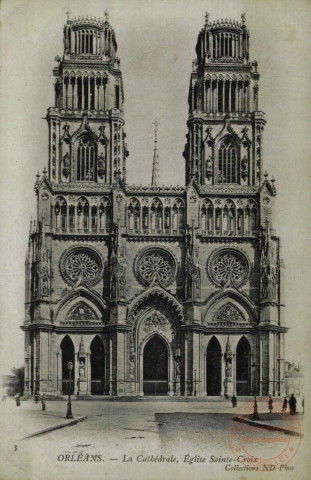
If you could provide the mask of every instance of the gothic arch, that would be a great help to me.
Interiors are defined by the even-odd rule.
[[[212,396],[216,395],[220,395],[221,391],[221,378],[222,356],[221,345],[215,335],[210,340],[207,346],[206,353],[206,394]]]
[[[182,306],[178,301],[173,295],[162,288],[158,286],[151,287],[139,294],[132,302],[129,308],[127,319],[127,323],[133,325],[138,315],[142,308],[150,306],[150,305],[155,306],[163,305],[165,309],[175,316],[173,318],[177,318],[179,323],[183,321],[183,310]]]
[[[251,387],[251,346],[247,338],[243,335],[239,341],[236,348],[236,391],[237,395],[250,395]]]
[[[92,340],[90,344],[90,350],[91,358],[90,356],[91,378],[91,395],[100,395],[104,394],[105,388],[106,358],[105,353],[105,346],[102,338],[97,334]]]
[[[74,393],[75,377],[75,348],[74,343],[69,335],[67,333],[64,337],[60,343],[61,363],[61,391],[64,395],[70,392],[72,394]],[[71,374],[71,380],[69,376],[68,363],[70,362],[72,362],[73,368]]]
[[[146,395],[167,395],[170,389],[169,385],[170,381],[172,366],[172,353],[170,345],[166,338],[158,332],[149,335],[145,338],[140,350],[139,355],[140,385],[140,390]]]
[[[246,320],[248,319],[249,323],[257,323],[257,314],[255,308],[256,308],[252,301],[245,295],[231,288],[229,288],[224,291],[222,291],[211,296],[208,300],[206,304],[206,309],[203,315],[203,323],[209,323],[214,317],[222,306],[226,305],[227,303],[231,303],[242,314]]]
[[[60,302],[55,317],[54,321],[59,322],[63,319],[65,319],[68,312],[82,301],[88,306],[95,311],[101,321],[105,316],[106,304],[100,295],[84,287],[80,287],[72,290],[63,297]]]

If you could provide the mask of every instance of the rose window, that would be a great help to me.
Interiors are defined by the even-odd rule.
[[[169,285],[174,280],[176,273],[176,263],[172,255],[167,251],[163,249],[149,248],[141,253],[136,260],[135,271],[136,269],[136,274],[141,282],[145,285],[149,285],[153,282],[159,283],[160,285],[165,286]]]
[[[67,253],[65,251],[65,256],[62,260],[61,270],[65,278],[70,284],[83,283],[90,285],[95,283],[99,279],[102,268],[101,259],[97,253],[90,249],[85,249],[75,248]]]
[[[248,263],[244,255],[241,252],[233,250],[220,251],[213,256],[209,262],[208,270],[210,276],[215,283],[220,286],[226,285],[231,285],[236,287],[242,284],[248,276]]]

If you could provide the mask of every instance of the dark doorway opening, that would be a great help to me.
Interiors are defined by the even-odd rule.
[[[214,336],[210,341],[208,345],[206,356],[206,387],[207,395],[214,396],[220,395],[221,391],[221,348],[219,342]]]
[[[75,373],[74,346],[72,341],[68,335],[62,340],[60,347],[62,352],[62,394],[69,395],[69,389],[71,394],[75,393],[74,392],[74,383]],[[69,379],[68,362],[73,362],[73,368],[71,372],[71,382]]]
[[[103,395],[105,392],[105,356],[103,342],[97,335],[93,340],[90,347],[91,353],[91,395]]]
[[[251,351],[249,343],[245,337],[242,337],[238,344],[236,352],[236,391],[237,395],[250,395],[250,380],[251,358]]]
[[[144,348],[143,363],[143,389],[145,395],[167,395],[168,387],[168,350],[164,341],[159,336],[153,336],[148,342]]]

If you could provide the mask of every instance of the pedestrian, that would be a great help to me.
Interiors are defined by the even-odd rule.
[[[15,396],[16,404],[16,406],[20,406],[20,395],[18,392]]]
[[[303,395],[302,401],[301,405],[302,403],[302,411],[304,414],[304,397]]]
[[[292,393],[291,397],[289,399],[289,404],[290,414],[292,415],[296,414],[296,405],[297,401],[294,395],[294,393]]]
[[[237,399],[235,395],[233,395],[231,399],[233,409],[234,408],[237,406]]]
[[[6,402],[7,394],[7,389],[5,388],[4,387],[3,392],[2,401],[5,402]]]
[[[286,396],[285,398],[284,396],[283,405],[282,411],[286,412],[287,408],[287,404],[288,404]]]
[[[41,396],[41,398],[42,410],[45,411],[46,409],[46,398],[44,392]]]
[[[268,403],[269,413],[272,413],[273,407],[273,400],[270,394],[269,397]]]

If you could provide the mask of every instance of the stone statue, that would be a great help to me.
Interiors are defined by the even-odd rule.
[[[135,365],[133,361],[133,357],[131,357],[131,358],[128,365],[130,366],[128,366],[129,372],[129,376],[130,380],[134,380],[135,376],[134,377]]]
[[[81,358],[79,368],[79,374],[80,378],[85,378],[85,364],[83,360]]]

